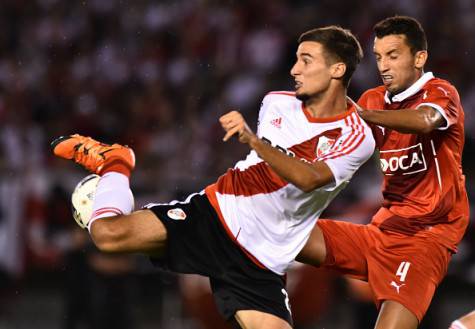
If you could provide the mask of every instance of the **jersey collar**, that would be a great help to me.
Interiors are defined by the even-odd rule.
[[[322,123],[335,122],[341,120],[350,115],[357,110],[355,106],[351,101],[347,101],[347,107],[346,111],[340,114],[330,117],[321,118],[313,117],[310,113],[310,112],[305,105],[303,101],[301,105],[302,110],[308,121],[308,122],[315,123]]]
[[[401,102],[420,91],[425,84],[430,80],[434,78],[434,76],[432,72],[426,72],[412,85],[408,88],[402,92],[391,97],[388,91],[387,90],[384,97],[386,104],[390,104],[394,102]]]

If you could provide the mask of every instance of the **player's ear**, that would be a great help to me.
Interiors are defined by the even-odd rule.
[[[339,79],[341,79],[344,75],[346,71],[346,64],[342,62],[338,62],[331,65],[331,72],[332,78]]]
[[[428,54],[426,50],[420,50],[422,51],[417,51],[415,55],[415,62],[414,64],[416,69],[422,69],[424,66],[427,60],[428,56]]]

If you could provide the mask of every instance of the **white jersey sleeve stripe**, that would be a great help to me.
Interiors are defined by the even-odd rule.
[[[352,132],[350,136],[341,144],[340,150],[346,148],[352,139],[351,137],[354,136],[356,130],[356,126],[352,116],[348,116],[348,126],[350,126],[352,130]]]
[[[351,132],[338,149],[325,155],[318,160],[322,161],[334,158],[345,155],[349,153],[355,149],[361,143],[365,136],[363,127],[359,121],[355,124],[351,124]]]
[[[364,129],[358,116],[357,119],[357,124],[352,126],[352,131],[350,135],[343,144],[347,145],[335,152],[332,152],[326,155],[319,159],[321,161],[332,159],[349,154],[359,146],[365,137]],[[351,141],[349,143],[348,141],[351,137]]]
[[[351,149],[345,150],[345,152],[341,152],[332,156],[328,157],[325,157],[324,161],[325,160],[334,159],[339,157],[344,156],[351,153],[352,152],[361,144],[365,137],[365,134],[359,134],[359,137],[356,143],[353,143]]]

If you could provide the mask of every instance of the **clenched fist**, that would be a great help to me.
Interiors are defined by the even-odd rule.
[[[254,140],[258,138],[249,127],[246,122],[241,113],[237,111],[231,111],[224,115],[219,118],[221,124],[226,133],[223,139],[225,142],[230,139],[233,135],[237,134],[240,142],[250,144]]]

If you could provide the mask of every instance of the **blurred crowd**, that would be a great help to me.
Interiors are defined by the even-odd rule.
[[[292,90],[293,84],[289,72],[294,60],[298,36],[308,29],[333,23],[351,29],[359,39],[366,55],[351,81],[350,96],[356,99],[363,91],[380,83],[372,53],[372,26],[382,18],[396,14],[410,15],[420,20],[426,31],[429,42],[429,60],[426,70],[452,82],[459,89],[466,116],[466,144],[464,156],[464,168],[472,204],[475,196],[475,167],[470,165],[475,158],[475,67],[473,63],[475,48],[475,3],[470,0],[440,0],[410,1],[370,0],[351,3],[341,0],[223,0],[91,0],[73,1],[51,0],[2,0],[0,4],[0,327],[7,316],[1,308],[22,298],[21,292],[39,277],[54,276],[66,287],[66,303],[70,309],[78,309],[89,283],[80,280],[83,270],[94,274],[96,286],[117,293],[113,299],[124,301],[122,307],[115,305],[117,315],[134,293],[120,287],[139,284],[125,281],[138,273],[154,273],[142,261],[129,257],[100,255],[93,250],[85,233],[76,228],[70,214],[69,197],[74,186],[86,173],[72,164],[52,157],[48,143],[56,137],[73,133],[89,135],[105,142],[127,144],[135,150],[138,162],[131,181],[137,208],[148,202],[167,202],[203,188],[245,155],[247,149],[235,141],[223,143],[218,117],[230,109],[239,109],[254,128],[261,98],[270,90]],[[327,216],[366,223],[380,200],[376,161],[371,161],[327,211]],[[475,304],[475,242],[472,225],[450,269],[448,280],[451,289],[442,289],[440,299],[457,284],[460,290],[472,293],[461,297]],[[171,283],[171,296],[180,287],[187,285]],[[73,328],[70,317],[63,322],[65,328]],[[123,328],[132,328],[127,319],[122,321]],[[188,296],[188,304],[193,304],[193,297]]]

